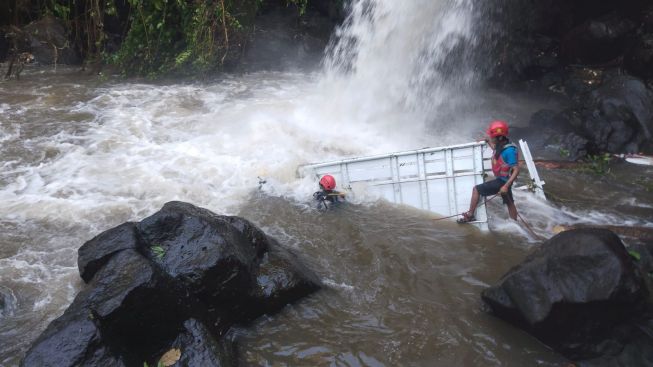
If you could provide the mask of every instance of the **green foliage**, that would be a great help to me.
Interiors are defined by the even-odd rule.
[[[154,245],[150,247],[150,249],[153,255],[156,256],[157,259],[160,260],[165,256],[166,252],[164,248],[159,245]]]
[[[611,169],[609,165],[612,159],[611,154],[607,153],[596,155],[587,155],[585,164],[581,168],[581,170],[586,172],[593,173],[599,175],[607,175],[611,174]]]
[[[151,77],[170,73],[207,72],[222,67],[230,53],[237,54],[250,27],[242,24],[251,24],[257,5],[257,0],[220,0],[200,1],[178,0],[128,0],[132,12],[130,20],[130,30],[117,55],[113,61],[128,75],[143,75]]]
[[[559,151],[559,155],[564,158],[569,158],[571,154],[569,150],[564,148],[560,148]]]
[[[631,257],[637,261],[640,261],[641,259],[641,255],[637,252],[633,250],[628,251],[628,252]]]
[[[22,16],[16,22],[27,22],[49,13],[64,21],[70,31],[72,42],[71,47],[79,50],[87,63],[103,62],[115,65],[127,76],[142,76],[155,77],[167,74],[187,74],[207,73],[224,67],[239,57],[253,28],[253,22],[257,9],[263,5],[263,0],[55,0],[19,0],[11,2],[9,8]],[[125,34],[118,52],[106,52],[107,40],[105,26],[109,21],[113,24],[126,22]],[[285,0],[287,5],[296,7],[300,15],[305,14],[309,0]]]
[[[54,0],[51,0],[47,6],[46,12],[50,12],[56,17],[61,19],[65,22],[69,21],[71,12],[71,6],[68,4],[61,4]]]
[[[164,367],[164,364],[160,361],[159,361],[156,366],[157,367]],[[143,367],[149,367],[149,366],[147,362],[144,362],[143,365]]]

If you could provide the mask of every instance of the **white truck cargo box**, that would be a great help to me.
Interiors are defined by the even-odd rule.
[[[491,170],[491,149],[483,142],[479,142],[445,147],[431,148],[373,156],[345,159],[331,162],[303,165],[298,168],[298,174],[302,177],[313,176],[317,182],[322,175],[329,174],[335,177],[339,188],[351,191],[356,195],[357,191],[365,190],[367,194],[375,194],[392,203],[407,205],[443,216],[452,216],[468,210],[473,186],[485,182],[486,172]],[[476,214],[477,221],[473,223],[482,229],[487,229],[487,208],[483,205],[478,207]],[[537,179],[536,188],[543,184],[535,173]],[[521,141],[522,150],[529,150],[526,144]],[[530,151],[526,155],[530,160]],[[528,164],[529,172],[532,164]]]

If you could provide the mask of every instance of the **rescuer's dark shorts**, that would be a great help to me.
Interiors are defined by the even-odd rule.
[[[476,186],[476,188],[480,195],[485,197],[494,195],[498,194],[501,188],[506,182],[498,178],[497,179],[483,183]],[[503,203],[506,204],[513,203],[514,201],[512,191],[510,187],[506,195],[502,195]]]

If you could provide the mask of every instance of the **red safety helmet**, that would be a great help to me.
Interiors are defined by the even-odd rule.
[[[330,175],[326,175],[321,178],[319,182],[323,189],[328,190],[334,190],[336,186],[336,182],[334,177]]]
[[[494,138],[500,136],[508,136],[509,132],[509,128],[507,123],[503,121],[497,120],[498,121],[493,121],[489,126],[487,130],[487,134],[491,137]]]

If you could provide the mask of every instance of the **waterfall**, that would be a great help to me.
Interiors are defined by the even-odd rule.
[[[401,108],[418,114],[423,118],[456,95],[478,82],[476,50],[479,46],[476,34],[477,16],[479,5],[470,0],[419,0],[407,1],[385,0],[354,0],[350,5],[349,14],[342,26],[336,31],[324,61],[326,78],[339,81],[341,92],[365,96],[364,104],[373,104],[388,109]]]

